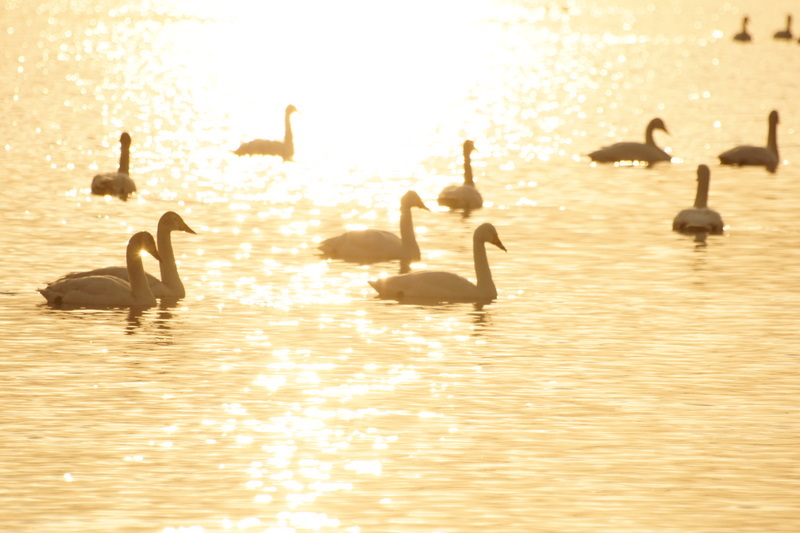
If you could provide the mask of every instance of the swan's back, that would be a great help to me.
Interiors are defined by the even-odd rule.
[[[651,163],[671,161],[671,157],[665,152],[656,147],[642,143],[634,142],[619,142],[603,148],[589,154],[589,156],[593,161],[607,163],[623,161],[643,161]]]
[[[388,231],[371,229],[363,230],[348,231],[341,235],[324,240],[320,243],[319,248],[325,258],[367,263],[387,261],[401,258],[403,250],[401,239],[396,235]],[[419,262],[419,256],[411,259]]]
[[[476,209],[482,207],[482,197],[480,193],[474,186],[466,185],[451,185],[446,187],[441,191],[437,200],[438,205],[454,209]]]
[[[769,171],[774,172],[777,168],[779,161],[778,155],[768,148],[759,146],[742,145],[726,151],[719,155],[719,159],[722,164],[738,166],[765,166]]]
[[[476,285],[464,278],[454,273],[439,271],[420,271],[369,281],[370,285],[376,290],[381,298],[401,300],[450,302],[473,301],[488,297],[479,292]]]
[[[45,297],[49,305],[101,308],[112,307],[129,307],[141,305],[133,296],[130,284],[125,280],[113,275],[95,275],[91,276],[70,278],[66,276],[38,291]],[[155,305],[154,299],[150,304]]]
[[[234,152],[235,154],[240,156],[247,155],[273,155],[280,156],[285,159],[291,158],[292,154],[287,154],[287,150],[283,142],[274,140],[256,139],[252,141],[242,143]]]
[[[110,266],[86,271],[69,273],[65,275],[57,281],[72,279],[96,276],[112,276],[123,280],[129,283],[129,278],[127,268],[122,266]],[[166,298],[174,296],[173,291],[152,274],[146,272],[145,274],[149,285],[153,293],[156,298]]]
[[[723,234],[724,224],[720,214],[712,209],[707,208],[691,208],[683,210],[676,216],[673,222],[673,230],[678,232],[691,234],[700,233],[706,233],[716,235]]]

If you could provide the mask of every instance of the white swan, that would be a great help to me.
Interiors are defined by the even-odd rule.
[[[420,261],[420,250],[416,240],[411,212],[412,206],[428,210],[416,192],[408,190],[401,199],[400,238],[388,231],[371,229],[351,231],[322,241],[318,247],[322,252],[323,257],[364,264],[394,260],[398,259],[409,263]]]
[[[150,274],[146,273],[148,283],[155,297],[161,299],[181,299],[185,297],[185,289],[178,272],[171,240],[171,231],[182,231],[192,234],[196,234],[176,212],[168,211],[162,215],[158,223],[157,234],[157,241],[160,258],[160,268],[161,280]],[[71,273],[66,275],[61,279],[66,279],[105,275],[114,276],[128,281],[128,268],[121,266],[111,266],[88,271]]]
[[[792,17],[790,13],[787,17],[786,30],[777,31],[774,35],[774,39],[787,40],[792,40],[793,36],[791,29]]]
[[[775,172],[779,163],[779,157],[777,141],[777,126],[779,123],[779,116],[777,111],[773,110],[769,115],[768,120],[768,134],[766,147],[759,146],[741,145],[724,152],[718,156],[721,164],[725,165],[746,166],[765,166],[769,172]]]
[[[688,234],[696,234],[701,233],[706,234],[719,235],[723,233],[724,223],[719,213],[707,207],[710,176],[709,168],[705,165],[699,165],[697,169],[697,191],[693,208],[682,210],[675,218],[673,222],[673,231]]]
[[[749,17],[745,16],[742,21],[742,28],[740,32],[734,35],[733,39],[737,41],[746,42],[750,42],[752,39],[750,35],[747,30],[747,26],[749,22]]]
[[[131,138],[127,132],[123,132],[120,138],[121,151],[119,167],[118,172],[95,175],[92,181],[91,188],[92,194],[117,196],[125,201],[132,193],[136,192],[136,186],[129,174],[129,165]]]
[[[493,300],[498,296],[492,277],[484,243],[490,243],[506,251],[493,225],[485,222],[475,230],[473,237],[473,253],[477,285],[454,273],[438,271],[419,271],[387,277],[369,282],[382,298],[408,302],[468,302],[485,303]]]
[[[116,276],[101,275],[76,278],[62,278],[47,285],[47,287],[39,290],[50,305],[60,306],[96,308],[121,307],[151,307],[156,305],[156,299],[150,288],[145,275],[141,254],[143,250],[160,260],[153,237],[149,232],[139,232],[132,236],[127,246],[126,253],[127,267],[130,283]]]
[[[464,183],[445,187],[440,193],[437,201],[438,205],[447,207],[452,210],[459,209],[469,210],[481,208],[483,203],[481,195],[475,187],[471,163],[471,152],[475,149],[473,141],[467,139],[463,145],[464,169]]]
[[[655,143],[653,137],[653,131],[657,129],[669,133],[662,119],[658,118],[654,118],[649,123],[646,129],[645,136],[645,143],[631,142],[619,142],[602,148],[589,154],[589,156],[593,161],[603,163],[627,161],[642,161],[651,164],[658,162],[671,162],[671,156],[659,148]]]
[[[285,131],[283,141],[257,139],[247,142],[242,143],[234,153],[239,156],[246,155],[271,155],[280,156],[285,161],[291,161],[294,154],[293,136],[290,119],[291,114],[297,111],[294,105],[288,105],[285,110]]]

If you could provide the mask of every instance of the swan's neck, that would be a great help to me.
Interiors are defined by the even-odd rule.
[[[464,154],[464,184],[474,187],[473,174],[471,163],[471,156],[469,151],[465,149]]]
[[[777,130],[777,123],[773,121],[770,121],[769,127],[767,144],[767,148],[771,151],[778,157]]]
[[[159,228],[157,235],[157,246],[159,254],[161,258],[160,265],[161,280],[168,288],[174,292],[176,297],[182,298],[185,297],[185,290],[178,272],[171,241],[171,231],[167,229]]]
[[[135,301],[142,303],[147,303],[156,301],[146,277],[143,265],[140,248],[129,244],[126,253],[126,261],[130,286]]]
[[[648,125],[647,129],[646,130],[646,144],[650,146],[658,148],[654,140],[653,134],[654,128],[652,125]]]
[[[290,113],[285,113],[285,128],[284,141],[283,141],[285,153],[286,158],[291,158],[294,152],[293,141],[293,135],[291,125],[290,117]]]
[[[119,167],[119,173],[124,174],[129,174],[129,168],[130,150],[129,146],[123,144],[121,147],[121,153]]]
[[[484,241],[473,239],[473,250],[475,269],[477,281],[477,287],[480,294],[488,298],[495,299],[497,295],[496,289],[494,284],[489,266],[487,254]]]
[[[699,177],[694,207],[698,209],[702,209],[707,207],[708,200],[709,184],[709,177]]]
[[[405,260],[412,262],[420,260],[420,250],[418,245],[416,239],[410,207],[402,207],[401,211],[400,226],[400,234],[401,238],[403,255]]]

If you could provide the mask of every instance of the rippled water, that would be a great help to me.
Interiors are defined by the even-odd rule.
[[[670,2],[517,2],[288,3],[189,1],[5,1],[0,45],[3,83],[0,164],[3,181],[0,296],[1,527],[4,531],[147,532],[414,532],[531,531],[792,532],[800,529],[798,411],[800,252],[798,244],[800,44],[773,42],[793,2]],[[397,230],[399,196],[409,188],[418,191],[432,211],[413,211],[425,266],[472,276],[471,233],[482,221],[494,223],[508,251],[488,250],[499,299],[480,309],[470,305],[413,306],[378,300],[366,281],[398,270],[395,263],[362,266],[321,260],[315,252],[320,240],[356,226]],[[124,245],[134,231],[154,231],[160,214],[177,210],[198,235],[173,234],[187,297],[174,307],[143,310],[61,310],[47,307],[36,289],[67,271],[122,263]],[[618,139],[641,140],[645,124],[661,116],[672,134],[655,137],[677,160],[652,169],[591,166],[584,154]],[[702,162],[712,167],[710,202],[727,222],[726,234],[701,243],[671,232],[672,217],[693,202],[696,166]],[[769,110],[780,110],[781,166],[777,172],[717,167],[715,155],[739,143],[764,144]],[[487,204],[466,218],[435,207],[442,186],[461,180],[460,144],[474,138],[476,183]],[[141,193],[129,202],[89,195],[91,175],[117,167],[119,133],[133,136],[131,169]],[[243,139],[282,136],[282,110],[294,103],[296,162],[264,157],[238,158],[231,153]],[[752,45],[731,42],[744,13],[751,15]]]

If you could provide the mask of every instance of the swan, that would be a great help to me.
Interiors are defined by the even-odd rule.
[[[408,191],[401,197],[400,238],[388,231],[371,229],[351,231],[346,232],[336,237],[329,238],[321,242],[319,248],[324,258],[337,259],[364,264],[387,261],[398,259],[409,263],[420,261],[420,250],[415,237],[411,212],[412,206],[428,210],[417,193],[413,191]]]
[[[475,187],[471,163],[471,152],[475,149],[473,141],[467,139],[463,145],[464,169],[464,183],[451,185],[444,188],[440,193],[437,201],[438,205],[447,207],[451,209],[460,209],[469,210],[481,208],[483,203],[481,195]]]
[[[671,156],[659,148],[655,143],[653,139],[653,131],[657,129],[662,130],[666,133],[669,133],[662,119],[658,118],[654,118],[649,123],[646,129],[645,136],[645,143],[631,142],[619,142],[590,153],[589,156],[593,161],[605,163],[609,162],[632,161],[642,161],[652,164],[663,161],[666,162],[671,162]]]
[[[706,234],[719,235],[723,233],[724,223],[719,213],[708,208],[707,203],[710,178],[710,172],[707,165],[699,165],[697,169],[697,189],[694,207],[682,210],[675,218],[673,222],[673,231],[688,234],[696,234],[701,233]]]
[[[95,175],[92,181],[91,188],[92,194],[117,196],[125,201],[132,193],[136,192],[136,186],[129,174],[129,165],[131,138],[127,132],[123,132],[120,137],[121,151],[119,167],[118,172]]]
[[[39,290],[50,305],[95,308],[122,307],[151,307],[156,305],[156,299],[147,282],[142,261],[141,252],[146,251],[160,261],[154,237],[147,231],[134,234],[129,240],[126,251],[127,267],[130,283],[116,276],[102,275],[74,278],[62,278],[47,285],[47,287]]]
[[[182,231],[192,234],[196,234],[176,212],[168,211],[163,214],[158,223],[157,232],[157,241],[160,258],[160,268],[161,280],[150,274],[145,272],[149,286],[155,297],[161,299],[181,299],[185,297],[185,289],[178,272],[171,240],[171,231]],[[112,266],[88,271],[67,274],[61,279],[67,279],[101,275],[115,276],[128,282],[128,268],[121,266]]]
[[[749,22],[749,17],[745,16],[742,21],[742,30],[733,37],[734,40],[744,42],[749,42],[752,40],[750,35],[747,31],[747,26]]]
[[[293,136],[291,126],[290,118],[291,114],[298,111],[294,105],[288,105],[285,110],[285,131],[283,141],[257,139],[247,142],[242,143],[234,153],[239,156],[246,155],[271,155],[280,156],[285,161],[291,161],[294,154]]]
[[[787,17],[786,29],[776,32],[773,37],[775,39],[792,40],[793,36],[791,29],[792,17],[790,13]]]
[[[777,142],[777,126],[779,123],[779,116],[777,110],[770,111],[768,122],[768,134],[767,147],[743,145],[734,148],[724,152],[718,156],[721,164],[727,165],[744,166],[765,166],[768,171],[774,173],[779,163],[779,156]]]
[[[419,271],[387,277],[368,282],[377,291],[380,298],[402,301],[449,302],[471,302],[484,303],[496,299],[497,293],[490,270],[484,243],[490,243],[505,251],[506,249],[500,240],[496,230],[492,224],[484,223],[475,230],[473,237],[473,253],[477,285],[454,273],[438,271]]]

